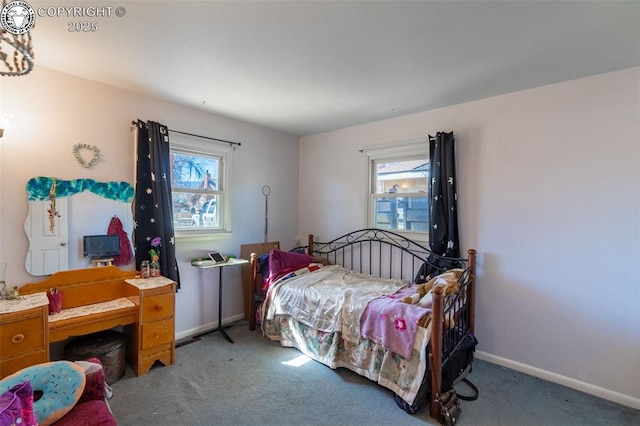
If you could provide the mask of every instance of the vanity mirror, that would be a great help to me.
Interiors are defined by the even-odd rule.
[[[86,268],[91,266],[90,261],[83,253],[83,236],[90,235],[105,234],[113,217],[119,218],[127,235],[131,237],[133,226],[133,221],[131,204],[134,194],[133,186],[126,182],[99,182],[92,179],[82,179],[64,180],[51,177],[34,177],[28,181],[26,187],[29,209],[24,228],[29,240],[29,247],[25,261],[25,269],[31,274],[36,276],[49,275],[61,270]]]

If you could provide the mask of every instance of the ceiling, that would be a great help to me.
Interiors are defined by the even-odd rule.
[[[260,2],[238,1],[53,1],[29,1],[33,8],[65,6],[112,6],[110,17],[67,17],[66,13],[36,16],[36,25],[32,32],[37,66],[41,66],[296,135],[308,135],[572,79],[640,65],[640,2],[458,1],[332,1]],[[96,21],[96,32],[69,32],[70,22]],[[124,6],[125,16],[116,17],[116,6]]]

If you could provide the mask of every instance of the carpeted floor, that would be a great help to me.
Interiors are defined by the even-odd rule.
[[[227,331],[236,343],[230,344],[218,333],[209,334],[176,349],[176,365],[168,367],[156,366],[146,375],[136,378],[129,368],[125,376],[113,385],[114,395],[110,403],[120,426],[231,425],[414,425],[437,424],[424,409],[414,415],[409,415],[397,407],[391,392],[349,371],[333,370],[313,361],[306,360],[299,351],[281,346],[262,337],[259,331],[249,332],[245,322],[239,322]],[[458,425],[640,425],[640,411],[632,409],[476,359],[470,379],[481,391],[477,401],[462,401],[462,414]],[[458,391],[465,391],[461,384]]]

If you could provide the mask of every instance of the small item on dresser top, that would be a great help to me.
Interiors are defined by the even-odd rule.
[[[150,262],[145,260],[141,262],[140,270],[140,274],[142,278],[149,278],[150,276]]]
[[[158,260],[152,260],[150,263],[150,276],[153,277],[158,277],[161,275],[160,270],[160,264]],[[157,256],[156,258],[153,259],[157,259]]]
[[[5,297],[9,300],[15,300],[20,298],[20,296],[18,286],[14,286],[13,288],[7,291],[7,296]]]
[[[160,255],[161,237],[156,237],[151,240],[151,245],[153,248],[149,250],[149,254],[151,258],[150,267],[150,277],[158,277],[161,275],[160,270]]]
[[[6,290],[5,291],[6,285],[5,281],[0,281],[0,299],[9,300],[16,300],[20,299],[20,296],[18,286],[14,286],[13,288]]]
[[[47,291],[47,297],[49,301],[49,314],[54,314],[59,313],[62,309],[62,305],[63,293],[56,288],[52,288]]]
[[[7,264],[4,263],[0,272],[0,299],[12,300],[16,300],[20,298],[19,289],[18,291],[18,286],[14,286],[10,289],[6,289],[7,285],[5,280],[5,276]]]

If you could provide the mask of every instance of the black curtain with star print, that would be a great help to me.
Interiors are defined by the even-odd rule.
[[[460,254],[458,228],[456,178],[455,157],[455,138],[453,133],[439,132],[434,136],[429,135],[431,180],[428,186],[429,204],[430,208],[429,215],[429,242],[431,250],[435,253],[442,256],[458,258]],[[444,268],[450,266],[445,264]]]
[[[159,253],[161,274],[177,283],[177,288],[180,288],[179,275],[175,253],[175,244],[170,176],[171,176],[168,128],[160,123],[150,121],[146,123],[138,120],[137,125],[136,152],[136,181],[134,211],[134,241],[136,265],[138,271],[143,260],[150,260],[149,251],[154,248],[151,243],[156,237],[160,237],[160,246],[156,249]]]

